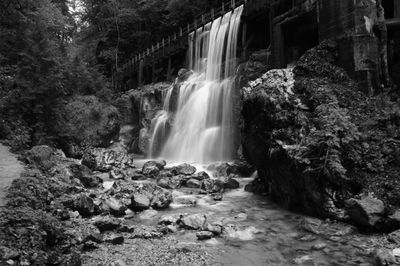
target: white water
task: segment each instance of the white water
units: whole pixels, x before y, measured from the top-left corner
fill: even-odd
[[[155,146],[159,147],[161,142],[165,142],[160,156],[169,160],[202,163],[207,163],[215,161],[226,161],[231,159],[233,153],[232,149],[233,145],[234,126],[232,112],[232,93],[235,76],[237,42],[241,15],[243,11],[243,6],[241,6],[199,29],[189,35],[188,65],[194,72],[189,79],[180,86],[176,113],[174,117],[173,126],[168,135],[166,131],[167,121],[173,116],[169,111],[170,99],[173,88],[168,91],[169,96],[165,97],[164,108],[152,122],[152,136],[150,146],[149,155],[153,157],[158,155]]]

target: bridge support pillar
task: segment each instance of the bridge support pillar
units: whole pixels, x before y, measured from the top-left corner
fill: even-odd
[[[171,71],[172,63],[171,56],[168,57],[167,73],[167,81],[171,81],[172,76],[171,73],[172,75]]]

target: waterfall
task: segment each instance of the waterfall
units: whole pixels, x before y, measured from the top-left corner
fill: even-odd
[[[176,112],[173,125],[167,137],[165,131],[166,122],[172,115],[169,111],[169,98],[165,96],[164,108],[153,121],[150,155],[154,156],[153,147],[161,134],[166,140],[161,153],[162,157],[170,160],[203,163],[217,161],[230,160],[233,154],[233,138],[234,132],[232,91],[235,77],[237,42],[241,16],[243,11],[243,5],[189,34],[188,66],[195,72],[180,86]],[[172,87],[168,92],[170,98],[173,89]]]

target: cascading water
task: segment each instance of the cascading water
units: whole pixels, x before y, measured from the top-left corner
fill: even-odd
[[[201,163],[228,160],[232,158],[233,137],[234,133],[232,89],[235,77],[237,42],[241,16],[243,11],[243,6],[239,7],[199,29],[189,35],[189,52],[188,56],[189,66],[195,72],[180,87],[176,113],[173,125],[161,153],[161,157],[171,160]],[[171,115],[169,111],[170,99],[173,88],[170,88],[165,99],[163,109],[152,122],[152,135],[149,152],[150,156],[155,157],[155,146],[161,139],[166,138],[166,124]]]

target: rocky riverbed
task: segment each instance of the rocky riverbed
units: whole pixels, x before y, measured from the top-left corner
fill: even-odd
[[[252,167],[242,162],[219,163],[207,166],[167,163],[161,160],[151,161],[135,158],[116,145],[110,149],[99,148],[89,151],[81,161],[68,158],[60,151],[46,146],[36,146],[26,153],[24,161],[28,165],[21,178],[14,181],[9,191],[7,206],[0,215],[0,257],[2,265],[213,265],[383,265],[396,262],[396,257],[399,253],[400,234],[396,231],[388,235],[377,234],[367,235],[359,233],[357,228],[347,224],[307,217],[284,210],[262,196],[247,192],[243,189],[255,176]]]

